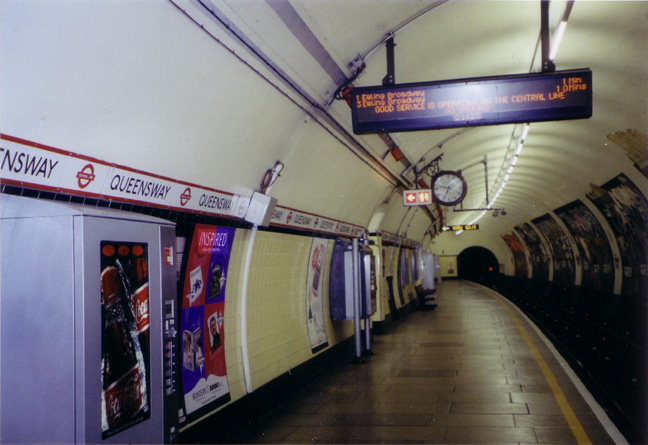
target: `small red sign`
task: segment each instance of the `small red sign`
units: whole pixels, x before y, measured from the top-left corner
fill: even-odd
[[[432,194],[430,189],[419,189],[417,190],[407,190],[403,192],[403,201],[405,206],[415,206],[432,205]]]
[[[173,266],[174,262],[173,248],[169,246],[165,246],[164,249],[164,264],[168,266]]]
[[[132,299],[133,299],[133,308],[135,319],[135,326],[138,333],[142,333],[149,329],[150,320],[149,319],[149,291],[148,282],[134,292]]]

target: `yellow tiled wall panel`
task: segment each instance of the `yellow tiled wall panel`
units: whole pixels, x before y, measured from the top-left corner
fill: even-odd
[[[224,320],[225,336],[225,356],[231,400],[236,400],[244,396],[246,392],[243,372],[240,339],[240,325],[239,321],[240,307],[240,285],[243,273],[245,254],[250,232],[246,230],[237,230],[233,242],[228,270],[227,285]]]
[[[308,333],[306,307],[306,284],[312,237],[284,234],[259,230],[255,238],[248,279],[247,324],[248,349],[253,390],[290,371],[313,357]],[[246,388],[242,362],[240,315],[244,265],[251,232],[246,229],[237,229],[233,242],[228,271],[224,320],[225,338],[225,356],[231,403],[245,396]],[[327,247],[326,256],[323,264],[321,292],[328,348],[354,335],[353,321],[331,321],[329,303],[329,272],[334,240],[323,240]],[[209,413],[183,428],[184,429],[208,417]],[[227,404],[215,410],[223,409]]]
[[[296,367],[313,357],[307,327],[306,298],[307,287],[306,281],[313,237],[258,231],[256,237],[249,273],[247,311],[247,330],[249,354],[253,388],[257,388]],[[328,344],[331,346],[353,335],[353,324],[348,322],[332,324],[329,319],[328,295],[329,267],[334,240],[326,240],[327,254],[324,264],[322,292]]]

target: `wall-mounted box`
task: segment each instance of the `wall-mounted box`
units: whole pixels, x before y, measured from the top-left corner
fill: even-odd
[[[244,219],[249,222],[258,226],[268,226],[277,203],[277,199],[267,195],[255,191],[252,196]]]

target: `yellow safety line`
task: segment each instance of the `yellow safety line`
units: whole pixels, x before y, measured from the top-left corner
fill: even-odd
[[[549,368],[547,364],[533,343],[524,327],[517,316],[507,304],[498,296],[497,300],[505,309],[513,320],[532,353],[551,389],[568,423],[570,428],[576,439],[579,445],[591,445],[592,443],[575,414],[568,401],[561,389],[555,377]]]

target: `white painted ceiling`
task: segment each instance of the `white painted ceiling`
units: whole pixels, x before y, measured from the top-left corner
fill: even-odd
[[[480,222],[483,229],[504,231],[524,220],[537,217],[590,191],[590,183],[601,184],[628,167],[628,158],[606,137],[610,133],[634,128],[646,132],[648,91],[648,5],[644,2],[577,2],[570,13],[567,30],[555,60],[558,70],[589,68],[593,71],[594,111],[592,119],[533,124],[514,174],[496,205],[507,209],[507,218],[484,217]],[[540,1],[468,1],[431,2],[389,1],[296,1],[290,3],[338,66],[348,73],[351,60],[362,55],[368,67],[354,86],[380,85],[386,71],[385,38],[392,33],[395,39],[396,83],[401,83],[534,72],[540,72]],[[487,157],[491,186],[498,174],[514,129],[512,125],[478,127],[464,133],[455,129],[391,134],[410,162],[429,161],[443,153],[441,168],[457,170]],[[329,101],[336,86],[287,33],[268,6],[257,2],[228,3],[242,23],[253,29],[255,39],[269,51],[282,68],[294,72],[300,84],[315,92],[321,101]],[[467,208],[483,207],[485,203],[484,170],[480,164],[465,171],[470,191],[463,205]],[[387,148],[377,136],[357,136],[376,156],[381,157]],[[551,1],[550,6],[550,28],[554,34],[567,3]],[[336,102],[330,108],[337,118],[349,126],[350,112],[344,103]],[[477,216],[446,209],[448,223],[459,223]],[[390,165],[392,171],[400,173],[405,167]],[[439,143],[457,133],[461,133],[439,147]]]

